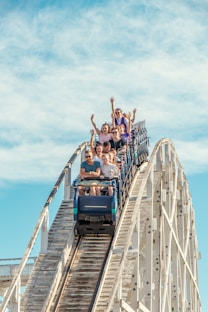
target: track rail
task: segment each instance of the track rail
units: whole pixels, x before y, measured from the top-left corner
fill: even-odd
[[[53,306],[50,310],[50,312],[80,311],[91,311],[91,307],[93,303],[97,290],[109,250],[112,241],[112,237],[108,235],[101,235],[97,236],[93,235],[86,235],[86,236],[78,238],[76,247],[72,257],[67,265],[66,272],[63,277],[56,295]]]

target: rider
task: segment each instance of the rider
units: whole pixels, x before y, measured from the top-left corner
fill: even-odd
[[[80,182],[79,190],[79,194],[81,195],[85,195],[86,186],[90,187],[90,195],[96,196],[94,195],[100,195],[100,187],[96,187],[95,185],[97,184],[96,180],[93,180],[93,178],[99,178],[101,173],[101,167],[99,162],[98,161],[94,161],[92,151],[90,150],[86,150],[85,152],[85,156],[86,160],[81,163],[80,174],[81,179],[83,180],[87,178],[88,180],[87,180]],[[89,179],[92,178],[92,180]]]

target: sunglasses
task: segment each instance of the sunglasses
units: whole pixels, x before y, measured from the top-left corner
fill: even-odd
[[[87,155],[87,156],[84,157],[86,158],[91,158],[91,155]]]

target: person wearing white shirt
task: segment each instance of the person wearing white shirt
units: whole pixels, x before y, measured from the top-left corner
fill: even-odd
[[[120,175],[120,171],[118,167],[114,164],[109,162],[110,156],[109,154],[104,154],[102,155],[103,165],[101,167],[101,173],[100,178],[102,179],[107,178],[111,179]],[[112,186],[108,186],[108,192],[109,196],[112,196],[113,194],[113,188]]]

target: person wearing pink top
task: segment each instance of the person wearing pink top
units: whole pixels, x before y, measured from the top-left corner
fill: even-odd
[[[92,114],[91,117],[91,122],[99,138],[99,142],[103,144],[103,143],[108,141],[112,139],[111,129],[109,124],[108,123],[104,123],[101,128],[101,130],[98,129],[94,121],[94,114]]]

